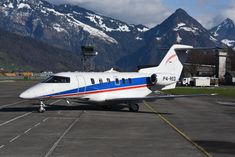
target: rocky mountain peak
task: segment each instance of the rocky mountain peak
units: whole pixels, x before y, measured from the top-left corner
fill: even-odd
[[[230,47],[234,47],[235,45],[235,27],[234,22],[230,19],[228,18],[226,19],[218,25],[210,30],[211,34],[218,40],[225,44],[226,45]]]
[[[147,34],[148,38],[154,38],[159,42],[163,42],[168,43],[167,46],[171,46],[170,45],[175,43],[188,44],[200,45],[202,42],[195,42],[195,40],[201,40],[203,39],[198,39],[202,36],[207,36],[202,40],[206,40],[208,41],[203,44],[207,45],[206,44],[212,45],[213,44],[211,43],[216,41],[204,27],[196,20],[192,17],[184,10],[180,8],[179,8],[170,16],[160,24],[153,28],[149,30]]]
[[[178,8],[174,13],[175,15],[182,16],[189,16],[187,12],[183,9],[182,8]]]
[[[229,18],[226,19],[220,24],[228,28],[230,28],[235,27],[234,24],[234,22]]]

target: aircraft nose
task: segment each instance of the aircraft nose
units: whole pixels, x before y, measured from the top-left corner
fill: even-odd
[[[34,97],[32,92],[31,92],[27,90],[25,91],[19,95],[20,98],[25,99],[32,99]]]
[[[19,96],[20,98],[27,99],[28,95],[26,91],[24,92],[22,92]]]

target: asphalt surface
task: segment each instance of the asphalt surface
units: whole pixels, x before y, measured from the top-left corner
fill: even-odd
[[[75,156],[84,157],[144,157],[179,157],[203,157],[207,156],[222,157],[235,157],[235,98],[210,97],[196,98],[182,98],[171,100],[159,100],[155,102],[146,102],[140,105],[140,112],[136,113],[129,112],[125,106],[113,106],[113,110],[103,110],[101,107],[75,103],[68,105],[62,100],[55,100],[46,102],[50,106],[45,113],[37,113],[39,101],[26,101],[18,98],[18,94],[36,82],[20,82],[0,82],[0,157],[14,156],[21,157]]]

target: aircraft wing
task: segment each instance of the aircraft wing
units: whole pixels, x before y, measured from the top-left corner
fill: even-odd
[[[176,98],[189,97],[196,97],[209,96],[218,95],[216,94],[194,94],[190,95],[155,95],[157,96],[153,95],[145,97],[129,98],[122,98],[112,99],[106,100],[106,102],[115,103],[134,103],[141,102],[145,100],[146,101],[154,101],[160,99],[165,99],[167,100]]]

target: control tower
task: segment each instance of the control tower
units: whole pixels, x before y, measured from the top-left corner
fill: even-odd
[[[94,46],[90,45],[83,45],[85,46],[81,46],[81,56],[83,67],[83,71],[87,72],[94,71],[94,62],[93,64],[94,57],[98,55],[98,52],[96,52]]]

